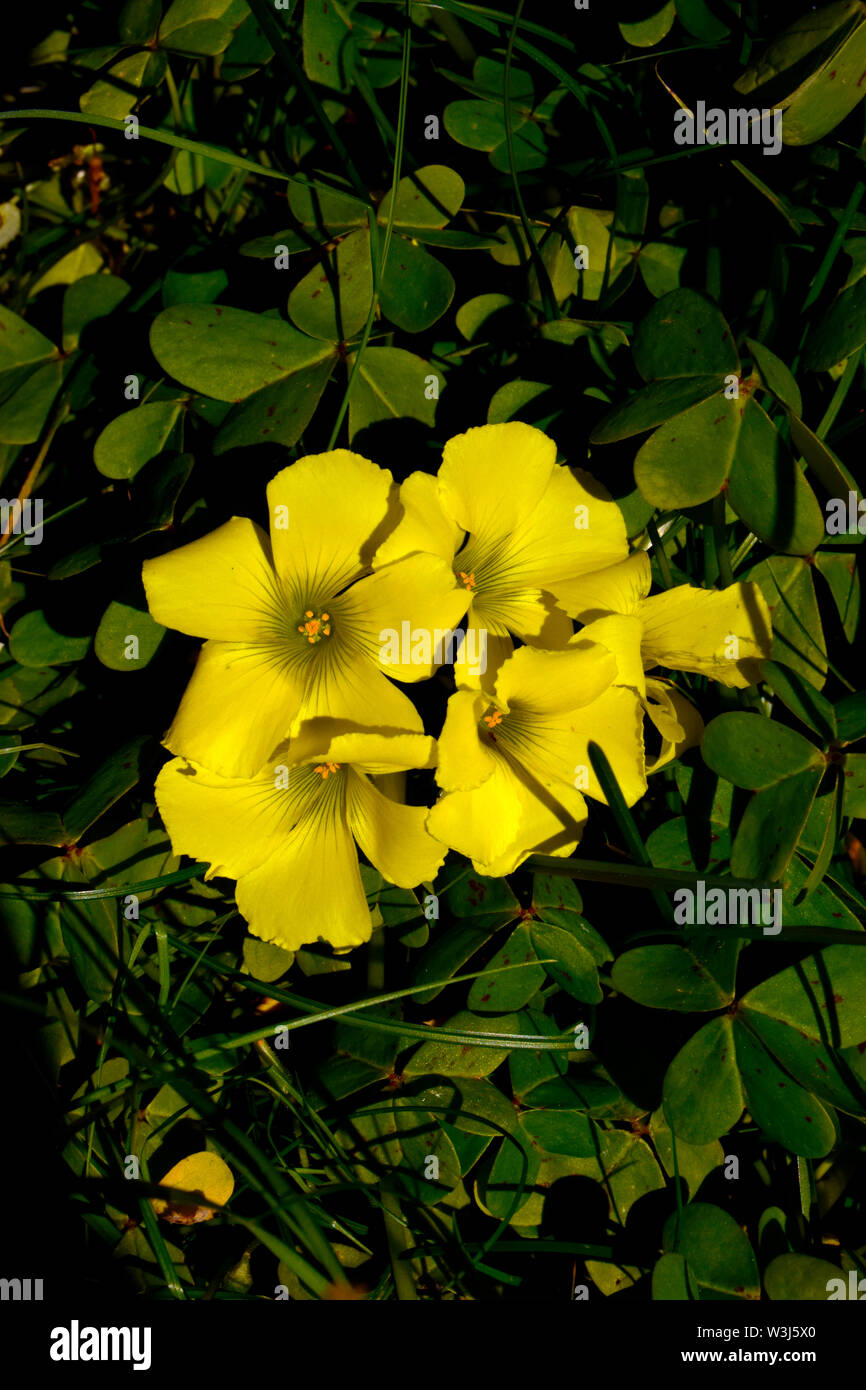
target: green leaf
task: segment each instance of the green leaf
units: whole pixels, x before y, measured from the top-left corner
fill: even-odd
[[[647,243],[641,250],[637,260],[638,269],[648,290],[654,297],[659,298],[679,287],[680,273],[688,248],[678,246],[668,242]]]
[[[838,737],[841,744],[854,742],[866,736],[866,692],[858,692],[844,697],[837,703],[835,712],[838,726]]]
[[[118,601],[112,601],[101,618],[94,640],[94,651],[97,658],[104,666],[117,671],[139,671],[148,665],[164,637],[166,629],[154,620],[149,613]]]
[[[729,326],[715,305],[701,294],[691,289],[677,289],[659,300],[641,322],[634,339],[633,352],[636,367],[645,381],[692,376],[698,373],[724,376],[733,373],[739,375],[740,363]]]
[[[558,1109],[549,1111],[535,1110],[521,1116],[521,1127],[534,1143],[547,1152],[568,1154],[583,1158],[593,1158],[600,1147],[600,1133],[588,1116],[577,1111]]]
[[[764,1287],[768,1298],[774,1301],[807,1301],[826,1302],[829,1295],[829,1284],[831,1280],[841,1278],[847,1292],[848,1279],[847,1273],[828,1261],[813,1256],[796,1253],[784,1253],[772,1260],[764,1271]]]
[[[31,368],[57,355],[57,350],[52,342],[14,313],[0,304],[0,388],[5,394],[19,384],[27,374],[19,369]]]
[[[324,241],[333,235],[355,228],[368,226],[368,206],[348,189],[342,190],[334,189],[326,185],[315,185],[296,178],[291,180],[288,191],[288,202],[291,213],[302,226],[316,231]],[[280,232],[275,239],[283,240],[286,234]],[[269,255],[274,255],[272,245]]]
[[[803,414],[802,398],[794,376],[784,362],[767,347],[748,337],[746,343],[753,357],[763,382],[769,391],[773,393],[780,402],[787,407],[798,417]]]
[[[62,345],[64,353],[71,353],[79,346],[82,333],[89,324],[112,313],[131,291],[126,281],[117,276],[104,274],[96,274],[83,277],[69,286],[64,297],[63,306],[63,328]]]
[[[693,1198],[708,1175],[725,1162],[725,1156],[722,1145],[715,1141],[705,1145],[693,1145],[678,1137],[676,1143],[676,1166],[674,1162],[674,1143],[672,1133],[661,1107],[650,1118],[650,1132],[656,1152],[669,1178],[674,1179],[677,1171],[680,1178],[686,1182],[689,1194]]]
[[[690,408],[662,425],[642,446],[635,459],[634,477],[642,495],[657,508],[678,509],[697,505],[717,495],[728,477],[733,464],[743,421],[739,401],[717,394]]]
[[[236,403],[275,383],[287,381],[297,373],[333,357],[333,346],[310,338],[280,320],[237,309],[215,305],[188,304],[173,306],[159,313],[152,326],[150,336],[151,347],[162,368],[185,385],[213,399]]]
[[[334,341],[350,339],[358,334],[365,323],[373,295],[373,283],[369,231],[361,229],[344,238],[322,264],[316,264],[290,293],[287,311],[297,327],[313,337]]]
[[[545,961],[544,969],[566,992],[581,1001],[592,1004],[600,1002],[603,994],[598,978],[597,966],[590,952],[569,933],[561,928],[540,923],[531,923],[530,934],[533,948],[539,959]]]
[[[478,1045],[453,1043],[438,1038],[422,1044],[403,1067],[405,1075],[417,1076],[427,1074],[475,1077],[488,1076],[509,1056],[508,1048],[483,1046],[483,1039]],[[467,1011],[460,1011],[449,1019],[447,1026],[450,1030],[460,1030],[468,1033],[482,1035],[487,1032],[514,1033],[519,1031],[517,1013],[487,1018],[481,1018]]]
[[[101,765],[63,813],[63,819],[68,842],[75,843],[93,823],[141,780],[146,753],[151,742],[146,736],[137,736],[124,743]]]
[[[219,455],[233,448],[262,443],[290,446],[297,442],[313,416],[338,360],[337,352],[332,350],[328,355],[294,371],[284,379],[263,388],[235,406],[229,413],[219,430],[213,445],[214,453]]]
[[[642,48],[652,47],[664,38],[674,23],[676,16],[675,0],[668,0],[656,12],[646,18],[630,22],[618,22],[618,27],[623,38],[631,45]]]
[[[409,417],[432,427],[435,417],[436,399],[428,396],[431,385],[427,378],[436,375],[423,359],[403,349],[387,347],[366,348],[362,355],[349,406],[349,434],[352,439],[359,430],[379,421]]]
[[[496,391],[488,406],[487,417],[487,424],[501,423],[515,418],[526,419],[530,422],[537,423],[537,417],[535,413],[539,407],[533,404],[552,390],[547,384],[523,380],[516,380],[505,384]]]
[[[767,1049],[738,1018],[734,1032],[738,1063],[746,1094],[746,1105],[754,1120],[768,1138],[781,1144],[791,1152],[806,1157],[824,1157],[836,1143],[836,1130],[832,1120],[817,1098],[808,1094],[776,1063]]]
[[[440,229],[459,212],[465,193],[463,179],[452,169],[443,165],[425,165],[399,181],[394,202],[393,226],[396,231],[403,231],[407,235],[413,235],[416,229]],[[381,226],[387,225],[392,202],[392,192],[390,188],[377,209],[377,220]]]
[[[79,102],[81,110],[85,115],[121,119],[134,110],[141,97],[142,89],[156,87],[162,82],[166,69],[166,58],[164,53],[146,49],[126,54],[109,68],[105,77],[101,78],[82,94]]]
[[[847,641],[852,644],[857,634],[860,615],[860,601],[861,589],[859,573],[853,557],[846,553],[833,553],[822,549],[815,557],[815,566],[827,583]]]
[[[821,739],[825,746],[837,737],[836,715],[830,702],[808,682],[790,668],[772,661],[764,661],[762,669],[762,677],[786,707]]]
[[[116,479],[132,479],[146,463],[173,445],[179,433],[178,426],[184,414],[184,401],[144,402],[114,419],[104,428],[94,444],[93,456],[97,469],[105,476]]]
[[[823,686],[827,671],[826,645],[812,577],[812,567],[805,561],[795,556],[773,556],[759,564],[743,576],[746,580],[758,583],[770,610],[773,628],[772,660],[789,666],[819,690]]]
[[[734,876],[769,882],[776,882],[783,873],[799,840],[823,775],[823,767],[809,767],[767,788],[754,793],[743,814],[731,852],[731,871]]]
[[[86,655],[91,643],[91,636],[75,636],[58,632],[48,621],[42,610],[35,610],[18,619],[10,633],[9,648],[12,657],[24,666],[41,668],[80,661]]]
[[[245,0],[174,0],[162,20],[159,30],[159,43],[161,47],[192,56],[213,56],[224,51],[231,41],[235,31],[247,15]]]
[[[454,1143],[442,1125],[440,1115],[427,1113],[417,1108],[414,1101],[410,1104],[402,1094],[394,1097],[394,1108],[403,1159],[400,1169],[400,1180],[408,1189],[414,1200],[424,1203],[434,1203],[455,1189],[461,1180],[461,1165]],[[436,1177],[431,1176],[427,1161],[431,1156],[437,1159]]]
[[[123,42],[133,44],[146,44],[156,36],[162,12],[161,0],[126,0],[118,19],[118,31]]]
[[[698,1283],[691,1274],[684,1256],[673,1252],[668,1252],[660,1257],[653,1268],[652,1281],[652,1301],[696,1301],[701,1298]]]
[[[735,784],[750,790],[768,788],[789,777],[806,769],[823,767],[823,757],[813,744],[795,731],[759,715],[745,712],[734,712],[718,716],[705,729],[701,749],[704,760],[711,769]]]
[[[825,537],[825,519],[817,500],[802,471],[770,419],[754,399],[748,399],[745,405],[736,453],[730,472],[727,496],[731,506],[747,527],[772,548],[794,554],[811,554]]]
[[[593,444],[611,443],[641,433],[682,414],[701,402],[723,397],[725,382],[723,377],[717,375],[705,376],[701,375],[653,382],[637,392],[627,401],[606,414],[593,430],[590,439]]]
[[[483,1013],[498,1013],[515,1011],[527,1004],[544,982],[547,974],[543,966],[518,970],[506,969],[500,976],[487,975],[473,982],[468,998],[468,1005],[471,1010]],[[521,922],[509,936],[504,944],[485,966],[486,971],[497,971],[504,967],[524,963],[529,967],[537,958],[527,925]]]
[[[707,1290],[711,1296],[757,1300],[760,1296],[760,1278],[754,1253],[746,1235],[731,1215],[715,1205],[692,1202],[679,1215],[673,1214],[666,1222],[663,1233],[664,1250],[681,1254],[687,1262],[689,1272],[702,1290]]]
[[[380,303],[383,312],[394,324],[408,332],[421,332],[433,325],[447,310],[454,295],[455,283],[449,271],[422,247],[405,238],[395,238],[391,246],[385,272],[380,288]]]
[[[32,443],[39,439],[60,387],[72,368],[73,363],[71,359],[47,363],[37,369],[0,407],[0,442],[20,444]]]
[[[675,0],[677,15],[682,25],[692,36],[705,43],[715,44],[726,37],[730,31],[729,26],[724,23],[705,0]]]
[[[804,366],[811,371],[825,371],[849,356],[866,342],[866,277],[839,294],[824,316],[810,331],[804,350]]]
[[[860,82],[866,61],[866,27],[861,5],[843,3],[829,5],[816,16],[810,15],[791,26],[773,46],[775,53],[773,67],[787,67],[786,40],[793,38],[792,53],[802,53],[804,35],[809,35],[810,46],[818,44],[813,55],[816,65],[803,77],[803,62],[794,69],[800,82],[794,91],[774,103],[784,108],[783,139],[788,145],[805,145],[823,139],[855,108],[864,95]]]
[[[167,271],[162,286],[162,305],[167,308],[179,304],[214,302],[230,283],[225,269],[218,268],[212,270],[196,272]]]
[[[715,955],[722,958],[709,963],[707,950],[701,953],[676,945],[661,945],[642,947],[626,952],[616,960],[611,973],[611,983],[617,991],[646,1006],[688,1012],[712,1011],[725,1007],[733,998],[733,977],[736,958],[728,943],[718,942]],[[716,973],[721,965],[728,977],[723,987]]]
[[[509,295],[497,293],[489,293],[474,297],[463,304],[456,314],[455,319],[459,332],[469,341],[476,337],[483,325],[503,310],[515,308],[515,300]]]
[[[733,1128],[743,1111],[744,1097],[735,1051],[732,1018],[727,1015],[714,1019],[699,1029],[674,1058],[665,1075],[663,1088],[665,1116],[675,1135],[698,1147],[710,1143]]]
[[[59,260],[37,280],[30,290],[31,299],[45,289],[60,285],[70,285],[82,278],[90,276],[102,270],[103,259],[100,253],[92,242],[82,242]]]
[[[311,80],[339,92],[345,91],[353,76],[355,63],[355,47],[352,37],[352,23],[344,7],[336,0],[305,0],[302,27],[303,59],[304,71]]]

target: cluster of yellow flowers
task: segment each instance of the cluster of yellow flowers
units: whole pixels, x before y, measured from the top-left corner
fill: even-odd
[[[271,536],[243,517],[143,566],[149,610],[161,624],[207,640],[164,744],[175,756],[157,778],[156,799],[175,850],[209,863],[208,875],[237,878],[237,904],[254,934],[291,950],[321,938],[344,950],[370,938],[371,922],[359,870],[357,846],[386,880],[406,889],[432,881],[450,846],[471,858],[478,873],[497,877],[512,872],[533,852],[568,856],[580,840],[588,813],[582,792],[604,799],[588,761],[588,742],[600,744],[630,805],[646,791],[647,775],[701,739],[702,722],[696,709],[670,682],[644,674],[655,666],[707,675],[731,687],[756,681],[772,640],[769,612],[757,585],[739,583],[717,592],[683,585],[650,598],[650,562],[644,551],[630,555],[621,510],[592,477],[556,462],[556,445],[537,428],[513,422],[478,427],[447,442],[438,476],[415,472],[398,488],[388,471],[345,449],[302,458],[279,473],[267,487]],[[456,685],[438,741],[428,735],[413,702],[395,683],[427,679],[453,653]],[[441,793],[433,808],[407,806],[384,794],[388,774],[433,767]],[[647,715],[661,734],[661,752],[648,766],[642,730]]]

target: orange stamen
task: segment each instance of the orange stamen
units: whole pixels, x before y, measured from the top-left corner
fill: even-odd
[[[314,768],[314,772],[321,775],[324,782],[330,773],[335,773],[342,766],[338,763],[327,763],[318,765]]]
[[[490,730],[498,726],[502,721],[503,717],[501,711],[495,710],[493,713],[483,716],[483,720],[487,725]]]
[[[459,572],[459,577],[467,589],[474,589],[475,585],[475,579],[474,572],[463,572]]]

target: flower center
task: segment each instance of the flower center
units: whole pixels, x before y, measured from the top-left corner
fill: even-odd
[[[467,590],[473,590],[475,587],[475,576],[474,571],[470,572],[458,571],[457,576],[462,582],[464,586]]]
[[[297,627],[298,632],[305,637],[309,644],[314,644],[331,635],[330,615],[323,611],[317,614],[312,610],[306,610],[303,616],[303,620]]]
[[[314,767],[314,773],[320,774],[325,782],[329,774],[337,773],[341,766],[339,763],[325,763]]]

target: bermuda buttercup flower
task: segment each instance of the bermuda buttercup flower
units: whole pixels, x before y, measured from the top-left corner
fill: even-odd
[[[408,889],[434,878],[444,859],[446,849],[425,830],[426,808],[402,805],[381,793],[370,776],[435,764],[435,740],[422,734],[333,733],[333,720],[317,719],[301,725],[294,740],[277,748],[254,778],[228,779],[179,757],[166,764],[156,780],[156,802],[175,851],[209,863],[206,879],[219,876],[237,879],[236,902],[254,935],[290,950],[321,939],[343,949],[362,944],[371,936],[371,918],[361,879],[356,844],[387,881]]]
[[[580,641],[565,651],[547,651],[525,645],[501,665],[493,691],[459,690],[450,698],[440,742],[437,780],[444,793],[429,812],[427,824],[431,834],[472,859],[477,872],[493,877],[511,873],[533,852],[567,856],[579,842],[587,816],[586,804],[576,784],[574,770],[588,739],[583,724],[585,711],[610,684],[616,673],[615,660],[600,643]]]
[[[279,473],[267,487],[271,538],[249,519],[235,517],[207,536],[144,564],[143,577],[151,614],[162,624],[207,639],[174,720],[164,740],[170,751],[228,777],[252,776],[301,720],[327,714],[348,728],[361,727],[422,732],[422,722],[409,699],[386,675],[411,683],[432,675],[433,662],[382,662],[380,635],[383,628],[399,628],[403,620],[423,629],[454,627],[465,608],[464,598],[449,565],[433,554],[415,554],[370,573],[372,554],[397,517],[396,489],[390,473],[348,450],[302,458]]]
[[[556,445],[543,432],[519,421],[473,428],[447,442],[437,477],[415,472],[401,485],[402,520],[376,553],[374,568],[415,552],[432,552],[448,563],[463,591],[468,632],[477,629],[487,631],[488,665],[494,665],[511,650],[509,632],[532,644],[561,648],[573,633],[573,626],[551,596],[556,582],[603,568],[627,557],[628,550],[622,511],[589,475],[556,463]]]
[[[642,666],[647,670],[657,666],[704,675],[728,686],[744,688],[760,679],[762,661],[769,657],[772,641],[770,610],[757,583],[736,583],[723,590],[707,590],[684,584],[648,598],[652,581],[650,557],[641,550],[625,561],[591,575],[579,576],[552,584],[559,603],[574,618],[586,625],[613,614],[632,619],[631,625],[620,625],[620,631],[632,631],[637,638]],[[594,640],[605,640],[599,633]]]
[[[670,682],[645,674],[656,666],[705,675],[729,686],[744,687],[760,678],[760,662],[769,656],[773,638],[769,611],[758,585],[743,582],[718,592],[682,585],[650,598],[651,566],[646,552],[637,552],[626,561],[598,573],[556,585],[557,598],[572,617],[585,624],[572,641],[589,640],[603,643],[616,657],[618,674],[585,715],[590,738],[602,747],[629,806],[646,793],[647,776],[700,740],[703,724],[697,710]],[[648,716],[661,734],[662,749],[649,766],[645,761],[644,716]],[[590,796],[605,800],[585,750],[580,762],[588,768],[586,791]]]

